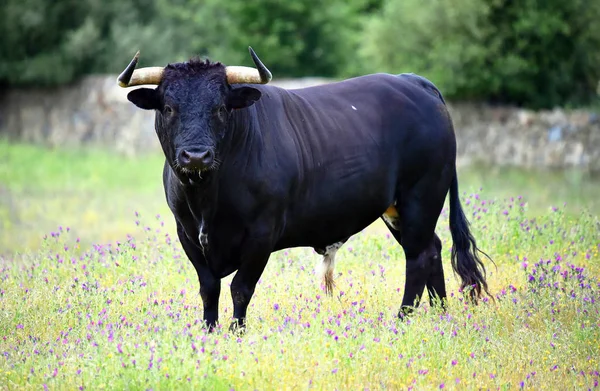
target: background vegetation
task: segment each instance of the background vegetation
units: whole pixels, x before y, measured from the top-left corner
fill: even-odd
[[[142,64],[164,64],[199,55],[227,63],[249,64],[246,46],[252,45],[278,78],[304,76],[344,77],[370,72],[414,72],[429,77],[452,99],[473,99],[539,108],[560,105],[586,105],[595,100],[600,75],[600,0],[528,0],[516,2],[508,0],[335,0],[328,1],[230,0],[133,0],[125,2],[118,0],[5,0],[0,5],[0,83],[6,86],[31,86],[64,84],[90,73],[118,73],[138,48],[142,51]]]

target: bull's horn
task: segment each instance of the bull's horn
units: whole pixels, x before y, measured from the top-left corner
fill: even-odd
[[[249,47],[249,51],[256,66],[256,68],[241,66],[226,66],[226,73],[228,84],[239,84],[243,83],[254,84],[267,84],[272,78],[272,74],[261,61],[251,47]]]
[[[125,69],[119,76],[117,80],[119,85],[123,88],[140,85],[158,85],[161,81],[164,69],[163,67],[148,67],[137,69],[135,69],[139,58],[139,50]]]

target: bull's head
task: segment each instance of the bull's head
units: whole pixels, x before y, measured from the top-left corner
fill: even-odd
[[[129,100],[141,109],[156,110],[155,128],[167,160],[171,166],[179,176],[197,175],[204,171],[217,169],[219,162],[219,143],[225,136],[232,110],[248,107],[260,98],[261,94],[258,89],[246,86],[234,86],[238,84],[267,84],[271,79],[271,74],[251,48],[249,50],[256,67],[230,66],[196,60],[183,63],[171,64],[165,67],[152,67],[135,69],[138,61],[139,51],[118,78],[119,85],[124,88],[140,85],[157,85],[156,89],[142,88],[131,91],[128,95]]]

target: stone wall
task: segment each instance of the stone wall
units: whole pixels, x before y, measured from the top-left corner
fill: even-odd
[[[157,147],[153,125],[153,113],[140,110],[128,102],[126,98],[127,91],[116,86],[115,77],[89,77],[74,85],[50,90],[11,90],[0,96],[0,136],[6,136],[10,139],[52,146],[86,145],[107,146],[129,155],[142,151]]]
[[[493,107],[471,104],[449,104],[456,131],[458,142],[458,154],[460,163],[481,162],[496,165],[506,165],[530,168],[549,168],[554,169],[577,168],[590,172],[600,172],[600,114],[584,110],[569,111],[558,109],[547,111],[532,111],[503,107]]]
[[[116,86],[115,77],[96,76],[87,78],[72,86],[49,90],[16,90],[0,93],[0,136],[49,146],[90,145],[110,147],[128,155],[159,148],[153,129],[153,113],[137,109],[126,100],[127,91]],[[450,109],[455,126],[458,142],[459,164],[478,162],[496,165],[508,165],[532,168],[577,168],[592,172],[600,172],[600,114],[583,110],[570,111],[560,110],[536,112],[506,107],[494,107],[478,104],[450,103]],[[324,83],[328,80],[315,78],[311,79],[274,81],[273,84],[286,88],[294,88]]]

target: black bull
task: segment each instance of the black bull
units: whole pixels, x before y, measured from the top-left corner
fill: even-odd
[[[205,320],[211,330],[217,323],[221,278],[237,271],[231,285],[234,313],[234,326],[244,326],[247,308],[272,251],[308,245],[324,256],[324,279],[327,290],[331,292],[334,254],[346,240],[381,217],[404,251],[406,259],[406,279],[400,317],[417,305],[426,286],[431,299],[437,296],[444,302],[446,295],[440,240],[434,231],[446,197],[449,191],[450,228],[453,241],[452,266],[475,301],[486,288],[485,271],[460,203],[456,170],[456,141],[452,122],[439,90],[425,78],[411,74],[373,74],[326,85],[292,90],[271,86],[250,84],[232,85],[220,63],[192,61],[166,66],[156,89],[140,89],[130,92],[129,98],[136,106],[156,111],[156,130],[166,157],[163,178],[167,201],[176,219],[178,236],[185,251],[198,273]]]

